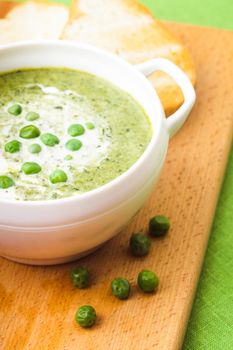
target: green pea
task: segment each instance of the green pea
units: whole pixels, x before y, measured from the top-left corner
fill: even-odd
[[[26,119],[29,121],[33,121],[39,119],[40,117],[40,115],[38,113],[34,112],[30,111],[32,112],[30,112],[26,115]]]
[[[46,146],[53,147],[58,144],[60,143],[60,141],[57,136],[50,133],[45,133],[43,134],[42,134],[40,138],[41,140]]]
[[[122,300],[127,299],[128,299],[130,292],[130,284],[128,280],[123,278],[117,278],[112,281],[111,286],[112,294],[117,297],[117,298]]]
[[[88,122],[84,125],[86,125],[87,129],[91,130],[95,128],[95,126],[92,122]]]
[[[139,233],[132,234],[129,245],[130,245],[130,249],[133,255],[138,256],[144,256],[148,254],[151,246],[151,239],[147,236],[143,234]]]
[[[56,170],[50,175],[50,179],[51,183],[56,184],[56,183],[65,182],[69,179],[68,178],[66,174],[63,170],[58,169]]]
[[[6,144],[4,148],[6,152],[13,153],[19,152],[21,147],[21,143],[19,141],[15,140],[11,141],[7,143]]]
[[[40,165],[34,162],[26,162],[22,165],[21,170],[27,175],[36,174],[40,172],[42,170]]]
[[[86,288],[89,284],[90,274],[88,270],[86,268],[82,267],[76,267],[71,270],[71,279],[74,286],[80,289]]]
[[[73,156],[71,155],[67,155],[67,157],[66,155],[64,159],[69,161],[70,160],[74,159],[73,158]]]
[[[13,180],[10,177],[6,176],[0,176],[0,189],[6,189],[14,185],[15,184]]]
[[[162,236],[166,234],[170,227],[170,223],[168,218],[165,216],[156,216],[152,218],[151,219],[149,223],[149,231],[151,235],[155,237]]]
[[[92,306],[88,305],[83,305],[85,306],[81,306],[76,313],[75,318],[76,322],[82,327],[86,328],[90,327],[94,325],[96,321],[96,312],[94,308]]]
[[[149,270],[143,270],[139,273],[137,281],[138,288],[139,287],[143,292],[147,293],[154,292],[157,288],[159,284],[159,280],[156,274],[153,272]]]
[[[68,129],[68,134],[73,137],[83,135],[85,131],[84,127],[80,124],[72,124]]]
[[[38,144],[31,144],[28,148],[29,152],[33,154],[35,154],[40,153],[42,149],[40,145]]]
[[[40,131],[36,126],[32,125],[28,125],[26,126],[21,129],[19,134],[21,138],[28,139],[36,138],[39,137],[40,133]]]
[[[71,151],[75,151],[79,150],[82,146],[82,142],[80,140],[74,139],[69,140],[66,144],[66,148],[70,150]]]
[[[8,113],[13,114],[11,115],[17,116],[21,114],[22,112],[22,108],[19,104],[16,104],[12,105],[12,106],[8,108]]]

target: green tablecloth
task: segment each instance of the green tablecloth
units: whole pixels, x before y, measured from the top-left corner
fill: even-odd
[[[183,350],[233,350],[233,149],[232,149],[226,174],[219,201],[203,268],[198,287],[195,301],[189,323],[183,347]],[[142,3],[148,5],[157,16],[162,19],[229,29],[233,29],[233,0],[141,0]]]
[[[195,301],[189,323],[183,348],[183,350],[233,350],[233,280],[232,276],[233,268],[233,222],[232,218],[233,210],[233,149],[232,149],[218,205],[206,256],[198,287]]]

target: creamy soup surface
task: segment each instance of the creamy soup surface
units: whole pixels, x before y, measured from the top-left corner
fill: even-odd
[[[11,72],[0,75],[0,198],[19,200],[42,200],[57,199],[83,193],[99,187],[107,183],[123,173],[133,165],[146,149],[152,137],[152,128],[149,120],[142,108],[131,96],[111,83],[101,78],[85,72],[62,68],[42,68]]]

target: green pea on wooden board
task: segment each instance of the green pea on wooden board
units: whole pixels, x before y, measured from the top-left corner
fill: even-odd
[[[156,274],[152,271],[144,269],[139,274],[137,280],[137,284],[138,286],[143,292],[148,293],[154,292],[157,288],[159,284],[159,280]]]
[[[113,295],[119,299],[123,300],[128,299],[130,293],[130,289],[131,289],[129,281],[127,279],[118,277],[120,278],[115,278],[111,283],[111,290]]]
[[[156,237],[163,236],[167,233],[170,227],[170,223],[168,218],[166,216],[158,215],[160,216],[155,216],[152,218],[151,219],[149,223],[149,232],[152,236]]]
[[[97,315],[95,309],[90,305],[82,305],[77,311],[75,317],[76,322],[82,327],[87,328],[91,327],[95,324]]]
[[[90,280],[90,275],[89,270],[81,266],[80,267],[76,267],[71,270],[71,280],[74,287],[81,289],[88,287]]]
[[[130,246],[131,253],[136,256],[144,256],[148,254],[150,250],[151,244],[151,238],[141,233],[134,233],[130,238],[129,246]]]

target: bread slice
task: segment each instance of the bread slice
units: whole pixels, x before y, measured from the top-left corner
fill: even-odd
[[[95,45],[101,47],[121,56],[122,57],[132,63],[140,63],[155,57],[164,57],[170,59],[183,69],[188,75],[193,83],[195,83],[195,72],[192,60],[189,53],[179,41],[151,15],[149,11],[147,10],[135,0],[73,0],[70,11],[67,7],[48,0],[32,0],[22,3],[13,3],[0,0],[0,44],[21,40],[40,39],[56,39],[61,38],[70,40],[74,40]],[[153,74],[150,78],[160,97],[167,115],[172,113],[183,103],[183,96],[180,90],[171,78],[163,73],[158,72]]]
[[[69,15],[69,9],[65,6],[54,3],[44,1],[31,1],[24,3],[17,3],[1,2],[0,0],[0,44],[3,44],[15,41],[35,39],[57,39],[60,37],[66,23],[67,23]]]
[[[194,66],[188,51],[177,38],[176,38],[151,15],[150,12],[141,5],[135,0],[73,0],[70,12],[70,18],[68,23],[65,27],[62,37],[64,39],[74,40],[98,46],[108,50],[122,57],[132,63],[140,63],[156,57],[164,57],[170,59],[184,70],[194,84],[196,79]],[[163,73],[159,72],[153,74],[150,78],[160,97],[167,115],[173,113],[183,102],[183,96],[179,88],[170,77]]]
[[[10,2],[0,1],[0,19],[5,17],[9,11],[15,7],[16,6],[18,6],[14,4],[16,3]]]

